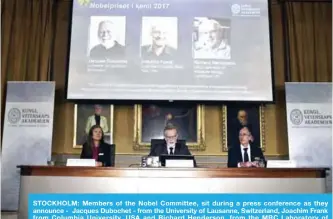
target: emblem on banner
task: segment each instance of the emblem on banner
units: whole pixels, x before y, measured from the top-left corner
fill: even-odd
[[[241,10],[241,6],[238,4],[234,4],[231,6],[231,10],[233,14],[239,14]]]
[[[13,108],[9,110],[8,115],[8,121],[13,124],[14,124],[20,121],[21,117],[21,111],[17,108]]]
[[[303,115],[301,111],[302,110],[297,109],[293,109],[290,114],[290,118],[291,122],[295,125],[300,125],[302,123],[303,119]]]

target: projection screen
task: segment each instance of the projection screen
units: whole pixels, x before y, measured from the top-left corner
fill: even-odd
[[[273,101],[272,69],[268,1],[262,0],[152,0],[74,0],[73,5],[67,83],[67,99],[78,100],[184,100],[221,101]]]

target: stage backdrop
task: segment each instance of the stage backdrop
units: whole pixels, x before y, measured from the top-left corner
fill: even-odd
[[[332,83],[286,83],[286,98],[288,131],[289,151],[290,160],[294,160],[298,167],[330,167],[332,164]]]
[[[7,91],[2,148],[2,167],[3,165],[1,183],[1,210],[16,211],[18,208],[20,178],[20,173],[16,166],[19,165],[47,165],[47,161],[51,160],[51,149],[52,141],[53,119],[54,106],[55,82],[8,82],[7,87]]]

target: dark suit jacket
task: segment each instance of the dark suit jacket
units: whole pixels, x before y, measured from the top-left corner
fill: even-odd
[[[103,143],[99,146],[98,157],[97,161],[101,162],[103,165],[104,166],[111,167],[109,166],[113,167],[115,163],[115,147],[116,147],[113,143],[112,145],[105,143]],[[93,157],[92,150],[87,149],[88,145],[86,144],[87,143],[83,144],[82,150],[80,158],[83,159],[92,159]]]
[[[228,153],[228,167],[231,168],[236,168],[238,167],[238,163],[243,162],[241,148],[241,146],[240,145],[235,147],[229,148]],[[261,149],[261,148],[254,146],[250,145],[251,155],[251,161],[254,161],[256,156],[264,160],[266,167],[266,161]]]

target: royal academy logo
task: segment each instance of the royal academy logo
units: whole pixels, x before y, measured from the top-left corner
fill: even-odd
[[[8,119],[9,123],[14,124],[18,123],[21,119],[21,111],[17,108],[11,108],[8,113]]]
[[[239,14],[241,10],[241,6],[238,4],[234,4],[231,6],[231,10],[233,14]]]
[[[230,7],[231,12],[233,16],[237,16],[256,17],[260,16],[261,12],[261,8],[250,4],[246,4],[242,3],[243,4],[232,4]]]
[[[79,4],[79,5],[84,6],[90,5],[88,4],[92,1],[90,0],[77,0]]]
[[[295,125],[300,125],[303,121],[303,115],[301,110],[297,109],[293,109],[290,114],[290,118],[291,122]]]

